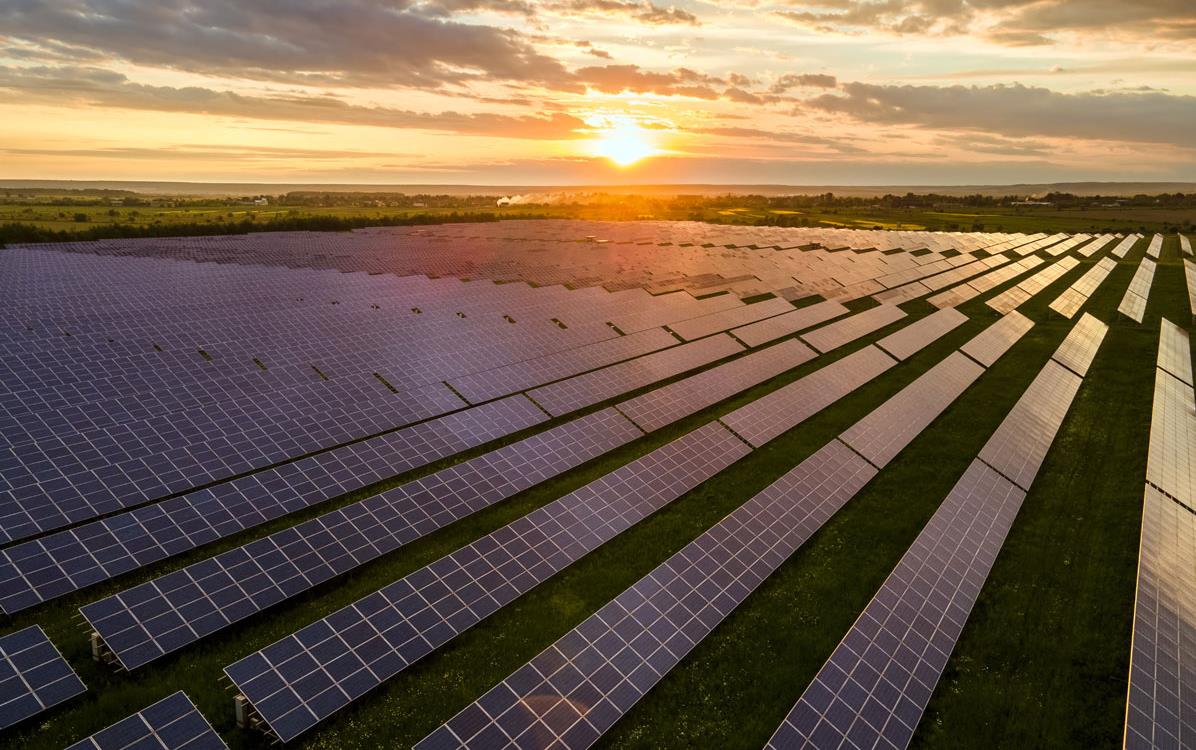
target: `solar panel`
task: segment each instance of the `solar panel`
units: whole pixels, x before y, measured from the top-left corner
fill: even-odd
[[[1119,258],[1124,258],[1130,249],[1141,239],[1141,235],[1131,234],[1121,240],[1117,246],[1111,252],[1112,255]]]
[[[1156,264],[1147,258],[1143,258],[1136,271],[1117,311],[1141,324],[1143,319],[1156,268]]]
[[[85,686],[47,637],[40,627],[35,625],[0,637],[0,729],[7,728],[86,691]]]
[[[67,750],[227,750],[227,746],[183,691],[179,691],[71,746]]]
[[[1050,303],[1049,308],[1065,318],[1073,318],[1087,300],[1087,297],[1074,288],[1069,288],[1063,292],[1060,296]]]
[[[1178,235],[1181,252],[1185,255],[1191,255],[1193,254],[1191,242],[1188,236]]]
[[[819,527],[875,475],[876,470],[835,439],[661,565],[416,745],[417,750],[469,747],[588,747],[625,713]]]
[[[1163,241],[1163,235],[1159,234],[1153,235],[1146,251],[1146,255],[1152,258],[1158,259],[1160,255]]]
[[[1187,289],[1190,306],[1190,311],[1194,318],[1196,318],[1196,264],[1186,259],[1183,259],[1186,285]]]
[[[906,313],[899,308],[891,305],[879,305],[817,329],[801,336],[802,340],[819,352],[829,351],[882,328],[906,316]]]
[[[535,511],[367,597],[225,668],[225,672],[273,732],[284,741],[290,740],[623,531],[718,473],[750,451],[747,446],[715,421]]]
[[[1124,745],[1126,749],[1171,748],[1191,747],[1196,740],[1196,719],[1190,710],[1196,690],[1196,585],[1196,515],[1163,495],[1148,483],[1145,488],[1141,543],[1134,614]]]
[[[643,434],[614,409],[604,409],[305,522],[82,607],[80,611],[124,669],[132,670],[368,562],[414,540],[638,438]]]
[[[831,300],[827,300],[794,310],[732,330],[731,334],[750,347],[755,347],[848,313],[848,309],[838,302]]]
[[[1081,378],[1052,360],[1046,364],[980,452],[979,458],[1023,489],[1028,489],[1044,459],[1081,383]]]
[[[731,412],[720,419],[723,423],[754,447],[759,447],[804,421],[819,411],[895,365],[896,361],[874,346],[866,347]]]
[[[987,306],[1003,314],[1011,312],[1033,297],[1031,294],[1022,288],[1015,286],[995,296],[986,302]]]
[[[1196,402],[1192,387],[1162,369],[1156,369],[1156,376],[1147,462],[1146,481],[1172,498],[1196,512]]]
[[[646,432],[654,431],[813,359],[817,355],[797,339],[792,339],[746,355],[620,403],[616,407]]]
[[[961,393],[983,373],[984,369],[962,354],[954,352],[846,431],[840,439],[878,468],[883,468],[915,437],[947,408]]]
[[[1108,330],[1108,326],[1086,312],[1073,327],[1053,355],[1053,359],[1082,377],[1086,376],[1089,368]]]
[[[977,459],[972,463],[792,709],[766,746],[772,750],[797,747],[904,748],[908,745],[1026,493]]]
[[[742,345],[725,333],[712,336],[580,375],[529,391],[527,395],[553,416],[559,416],[600,402],[743,351]]]
[[[1161,368],[1189,385],[1193,385],[1193,378],[1191,352],[1189,336],[1186,331],[1165,318],[1161,318],[1160,335],[1157,359],[1157,367]]]
[[[7,614],[46,601],[370,484],[545,421],[545,414],[521,394],[474,407],[375,438],[186,495],[0,550],[0,608]]]
[[[1142,322],[1144,318],[1147,303],[1147,299],[1127,290],[1118,308],[1118,312],[1133,320],[1138,323]]]
[[[898,360],[906,359],[968,320],[967,316],[952,308],[948,308],[937,311],[918,320],[879,340],[876,345]]]
[[[689,341],[774,316],[795,311],[793,305],[782,298],[773,298],[759,302],[669,324],[669,328],[683,339]]]

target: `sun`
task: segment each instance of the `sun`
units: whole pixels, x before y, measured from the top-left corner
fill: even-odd
[[[594,150],[597,155],[607,158],[616,165],[622,168],[628,167],[643,159],[654,155],[658,152],[649,134],[642,128],[634,124],[620,124],[608,130],[602,131],[594,144]]]

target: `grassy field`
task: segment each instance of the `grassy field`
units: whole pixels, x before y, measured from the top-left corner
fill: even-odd
[[[1008,539],[914,743],[921,748],[1112,747],[1119,742],[1123,712],[1140,507],[1159,314],[1186,323],[1186,300],[1174,237],[1168,239],[1144,326],[1118,321],[1112,328]],[[963,471],[1072,326],[1046,311],[1046,304],[1091,265],[1086,260],[1024,307],[1037,326],[799,551],[602,740],[610,748],[758,748],[764,743]],[[293,744],[305,748],[408,747],[684,545],[996,319],[979,299],[962,306],[972,319],[935,344],[751,455],[594,552]],[[62,747],[179,689],[185,689],[233,748],[266,747],[263,737],[237,730],[221,667],[692,429],[863,346],[887,332],[879,332],[429,536],[128,676],[113,673],[92,662],[76,607],[445,465],[445,461],[10,618],[3,631],[40,623],[87,683],[90,692],[0,737],[0,747]],[[1143,240],[1085,308],[1108,323],[1145,247]],[[932,310],[918,301],[905,306],[916,317]]]

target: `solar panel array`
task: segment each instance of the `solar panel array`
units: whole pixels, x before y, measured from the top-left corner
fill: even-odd
[[[1080,378],[1050,360],[1034,380],[940,506],[773,735],[767,747],[776,750],[793,747],[907,748],[1042,460],[1073,401]],[[1010,433],[1026,434],[1032,449],[1011,461]],[[1087,331],[1077,338],[1086,342],[1090,337]]]
[[[896,306],[882,304],[821,327],[800,337],[803,341],[819,352],[826,352],[876,331],[904,317],[906,313]]]
[[[849,310],[841,304],[833,300],[827,300],[734,329],[730,333],[749,347],[755,347],[811,327],[836,317],[847,314]]]
[[[820,449],[628,589],[420,742],[416,749],[530,747],[588,748],[879,471],[860,456],[870,454],[883,465],[922,430],[909,428],[899,416],[920,420],[923,426],[939,414],[981,373],[981,367],[955,352],[839,437]],[[862,446],[865,451],[852,451],[845,443]]]
[[[642,433],[613,409],[601,410],[359,502],[344,507],[82,607],[80,611],[123,668],[131,670],[195,642],[231,624],[303,592],[446,525],[638,438]]]
[[[879,340],[877,346],[898,360],[904,360],[947,333],[967,321],[967,317],[953,308],[946,308],[926,316]]]
[[[1160,234],[1155,234],[1152,237],[1146,251],[1146,255],[1151,258],[1158,259],[1160,255],[1164,237]]]
[[[1189,237],[1182,235],[1178,235],[1182,255],[1193,255],[1192,245]]]
[[[179,691],[71,746],[66,750],[227,750],[227,746],[183,691]]]
[[[1156,264],[1148,258],[1144,257],[1136,270],[1129,286],[1118,308],[1118,312],[1138,323],[1142,323],[1156,268]]]
[[[1142,237],[1142,235],[1136,234],[1131,234],[1124,237],[1115,248],[1110,253],[1117,258],[1124,258],[1128,252]]]
[[[1034,326],[1033,321],[1018,312],[1014,311],[1005,315],[961,347],[960,351],[985,367],[990,367]]]
[[[1010,312],[1032,298],[1063,275],[1077,266],[1080,261],[1070,256],[1061,259],[1029,277],[1023,280],[1013,287],[995,296],[985,304],[1003,314]]]
[[[1133,749],[1187,747],[1196,742],[1196,717],[1190,709],[1196,695],[1196,511],[1192,470],[1196,462],[1196,402],[1191,380],[1191,353],[1188,333],[1164,319],[1161,328],[1146,476],[1130,664],[1124,747]]]
[[[1183,260],[1186,284],[1191,314],[1196,320],[1196,264],[1184,258]]]
[[[34,625],[0,637],[0,729],[4,729],[85,692],[85,686],[47,637],[41,627]]]
[[[773,298],[752,304],[733,308],[719,312],[670,324],[669,328],[683,339],[689,341],[740,326],[794,311],[792,304],[781,298]]]
[[[940,308],[957,306],[1013,279],[1045,263],[1045,259],[1035,256],[1030,256],[995,268],[964,283],[928,298],[931,304]]]
[[[718,423],[710,423],[559,499],[339,611],[225,668],[228,676],[277,736],[288,741],[607,541],[729,466],[751,450]]]

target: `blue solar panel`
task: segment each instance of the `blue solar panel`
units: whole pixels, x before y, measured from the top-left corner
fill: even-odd
[[[32,626],[0,638],[0,729],[8,727],[86,691],[85,687],[39,626]]]

